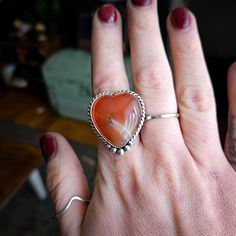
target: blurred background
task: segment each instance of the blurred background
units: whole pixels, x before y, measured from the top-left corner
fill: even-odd
[[[89,181],[91,193],[93,189],[97,163],[96,156],[97,139],[89,127],[87,117],[87,107],[92,96],[90,79],[91,75],[91,61],[90,46],[92,17],[96,9],[102,4],[108,2],[113,3],[120,11],[123,21],[123,44],[125,65],[129,79],[131,79],[129,45],[126,27],[126,0],[105,1],[93,0],[82,1],[74,0],[0,0],[0,235],[7,236],[12,235],[57,235],[56,223],[52,218],[53,210],[45,188],[45,167],[38,145],[38,139],[45,131],[54,131],[62,133],[69,141],[79,156]],[[236,60],[236,2],[232,0],[207,0],[158,0],[158,9],[160,20],[160,25],[167,53],[169,56],[168,39],[165,26],[166,17],[172,9],[178,6],[187,6],[196,15],[206,60],[214,87],[217,104],[219,126],[222,142],[226,131],[228,106],[227,101],[226,78],[228,66]]]

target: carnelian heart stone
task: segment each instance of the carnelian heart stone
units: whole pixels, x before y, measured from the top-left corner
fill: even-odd
[[[121,147],[127,144],[134,135],[140,123],[142,115],[142,108],[139,101],[135,96],[128,93],[106,95],[98,97],[92,104],[90,110],[90,114],[93,124],[100,135],[110,144],[116,147]]]

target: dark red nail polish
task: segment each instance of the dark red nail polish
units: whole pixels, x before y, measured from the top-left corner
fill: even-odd
[[[40,141],[40,144],[43,156],[44,156],[46,162],[47,162],[54,157],[57,149],[57,143],[55,137],[46,134],[41,137],[39,143]]]
[[[190,20],[191,21],[189,12],[186,8],[180,7],[175,9],[174,9],[171,14],[171,22],[174,27],[178,29],[183,29],[187,28],[190,24]]]
[[[99,15],[99,17],[101,21],[106,23],[110,23],[110,24],[115,22],[117,19],[117,15],[116,8],[111,4],[105,4],[101,7],[100,8],[98,13]]]
[[[152,0],[132,0],[132,3],[137,6],[146,6],[151,4]]]

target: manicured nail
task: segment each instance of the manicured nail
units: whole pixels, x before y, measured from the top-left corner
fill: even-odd
[[[47,162],[53,158],[54,157],[57,150],[57,143],[55,137],[54,137],[50,135],[46,134],[41,137],[39,142],[40,142],[41,149],[43,156],[44,157],[46,162]]]
[[[103,22],[111,24],[115,22],[116,22],[117,18],[117,14],[116,9],[112,4],[104,4],[104,5],[100,7],[99,12],[98,12],[100,20]]]
[[[189,12],[186,8],[180,7],[175,9],[174,9],[171,14],[171,22],[174,27],[178,29],[185,29],[190,25],[191,21]]]
[[[132,3],[137,6],[146,6],[151,4],[152,0],[132,0]]]

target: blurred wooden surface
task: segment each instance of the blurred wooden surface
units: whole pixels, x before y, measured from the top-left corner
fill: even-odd
[[[38,130],[44,131],[48,131],[59,132],[65,136],[72,139],[76,140],[82,143],[93,145],[95,146],[97,141],[96,137],[90,127],[87,123],[65,118],[58,115],[54,112],[46,100],[39,97],[30,92],[13,89],[0,93],[0,118],[3,118],[21,125],[25,125]],[[39,108],[45,108],[43,113],[38,112]]]
[[[15,193],[25,182],[33,169],[39,167],[42,161],[39,148],[20,143],[16,141],[10,139],[0,138],[0,196],[0,209],[8,202]]]
[[[96,146],[97,139],[87,123],[61,117],[52,110],[46,99],[41,98],[29,91],[14,89],[10,89],[0,93],[0,119],[5,119],[19,125],[21,125],[32,128],[38,131],[45,132],[50,131],[59,132],[66,137],[77,141],[81,143]],[[24,184],[32,170],[39,167],[42,163],[41,153],[38,147],[14,140],[14,138],[4,138],[0,136],[0,209],[8,202],[13,194]]]

